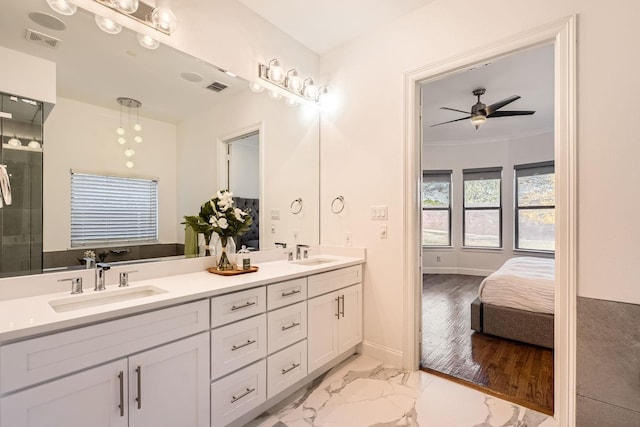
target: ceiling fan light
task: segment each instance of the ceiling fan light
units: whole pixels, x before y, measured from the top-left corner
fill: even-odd
[[[484,115],[478,114],[480,115],[473,116],[471,119],[472,124],[476,127],[474,128],[477,129],[486,122],[486,118]]]

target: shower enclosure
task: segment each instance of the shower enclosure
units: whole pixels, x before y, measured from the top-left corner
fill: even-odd
[[[42,102],[0,92],[0,132],[2,147],[0,158],[0,277],[23,275],[42,272],[43,200],[43,106]]]

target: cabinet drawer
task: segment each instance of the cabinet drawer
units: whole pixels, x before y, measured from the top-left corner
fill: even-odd
[[[228,373],[240,368],[266,356],[267,352],[267,340],[266,315],[264,314],[258,316],[240,321],[211,331],[211,367],[212,379],[218,378]]]
[[[225,426],[244,414],[266,401],[266,360],[262,360],[239,371],[215,382],[211,386],[211,423],[212,427],[220,427]]]
[[[304,301],[291,306],[272,311],[267,314],[268,324],[268,353],[270,354],[307,337],[307,303]]]
[[[273,284],[267,286],[267,306],[269,310],[277,309],[278,308],[305,300],[307,296],[307,282],[306,278],[301,278],[299,279]]]
[[[266,295],[265,286],[211,298],[211,326],[212,328],[243,319],[266,311]]]
[[[0,392],[5,393],[23,387],[67,374],[174,340],[203,331],[208,330],[209,306],[207,299],[196,302],[120,319],[28,340],[0,347]]]
[[[362,278],[362,267],[359,265],[310,276],[308,279],[308,297],[310,298],[333,291],[354,284],[361,282]]]
[[[267,362],[267,383],[268,385],[267,398],[271,398],[290,386],[307,376],[307,341],[305,340],[296,344],[268,357]]]

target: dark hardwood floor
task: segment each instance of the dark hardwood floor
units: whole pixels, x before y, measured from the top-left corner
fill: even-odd
[[[448,377],[483,391],[548,414],[553,414],[553,352],[548,349],[499,338],[475,332],[470,328],[470,303],[476,298],[479,285],[483,278],[478,276],[456,275],[438,275],[428,274],[423,276],[423,305],[422,310],[423,338],[421,368],[428,372]]]

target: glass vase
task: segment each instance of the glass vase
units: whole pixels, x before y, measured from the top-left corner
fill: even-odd
[[[236,250],[236,246],[233,237],[227,236],[219,236],[215,243],[215,250],[217,262],[216,265],[217,269],[221,271],[233,270],[235,265]]]
[[[208,256],[212,256],[211,249],[212,249],[211,242],[211,234],[199,233],[198,236],[198,255],[201,257]]]

